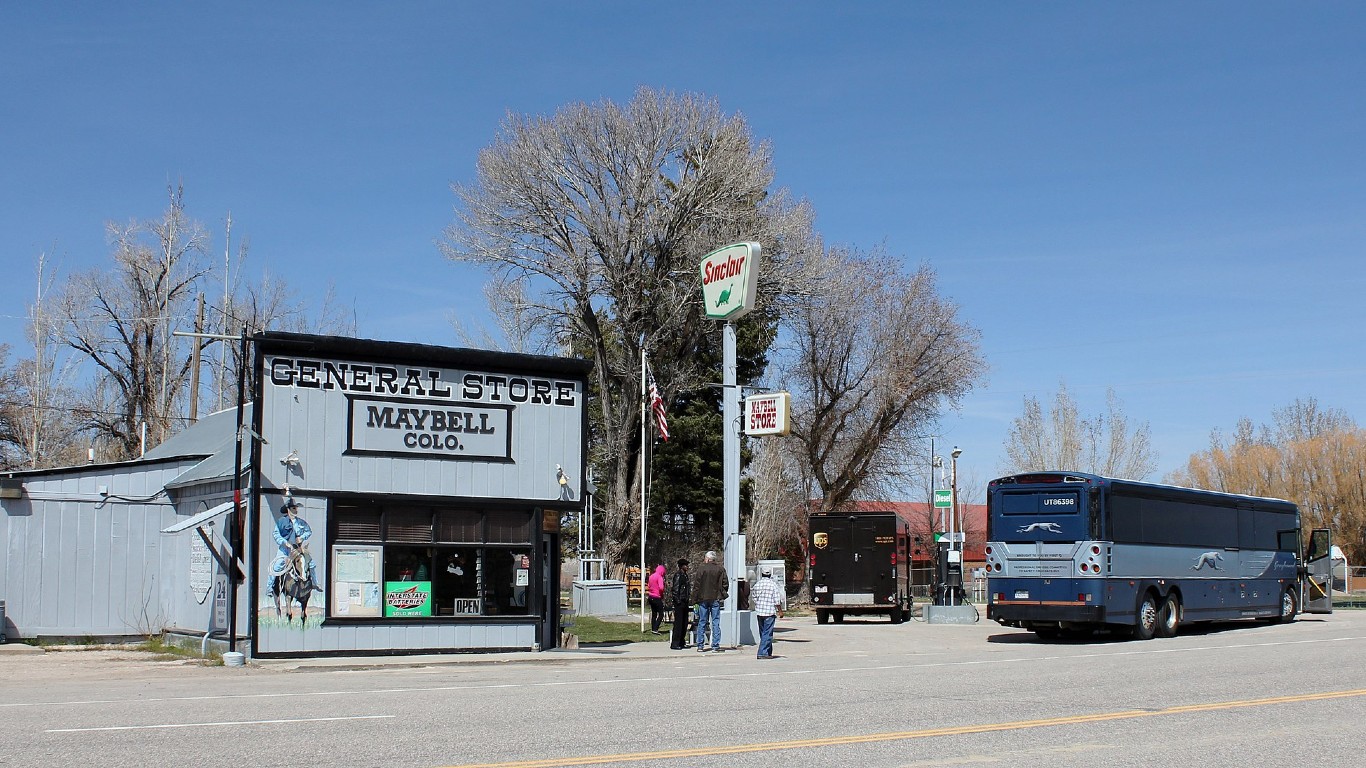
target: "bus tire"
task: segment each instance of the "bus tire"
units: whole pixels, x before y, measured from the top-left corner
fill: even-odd
[[[829,611],[822,609],[816,609],[816,616],[818,625],[824,625],[828,623],[830,617],[829,615]]]
[[[1281,603],[1281,610],[1279,615],[1276,619],[1278,623],[1286,623],[1293,622],[1298,612],[1298,599],[1295,593],[1295,588],[1292,586],[1287,588],[1282,592]]]
[[[1158,612],[1155,633],[1157,637],[1167,638],[1176,637],[1180,621],[1181,607],[1178,596],[1173,592],[1169,592],[1163,601]]]
[[[1157,630],[1159,609],[1155,595],[1151,592],[1146,592],[1138,606],[1133,629],[1133,638],[1137,640],[1149,640],[1153,638]]]

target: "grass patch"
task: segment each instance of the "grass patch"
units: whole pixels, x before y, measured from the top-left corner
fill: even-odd
[[[649,632],[647,620],[645,632],[641,632],[639,619],[629,622],[606,621],[592,616],[574,616],[572,627],[567,627],[566,631],[578,636],[580,643],[615,643],[654,642],[668,640],[668,624],[661,625],[661,631],[666,634],[654,635]]]
[[[167,660],[190,659],[201,660],[209,664],[222,664],[222,654],[210,649],[208,657],[201,657],[197,647],[168,642],[164,635],[154,635],[148,637],[145,641],[134,647],[138,650],[154,654],[158,660]]]

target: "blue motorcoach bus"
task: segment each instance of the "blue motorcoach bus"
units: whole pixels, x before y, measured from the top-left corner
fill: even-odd
[[[1124,630],[1139,639],[1174,636],[1182,623],[1239,619],[1292,621],[1298,612],[1331,613],[1329,539],[1328,530],[1314,530],[1304,560],[1300,558],[1301,537],[1299,508],[1287,501],[1158,485],[1070,472],[1038,472],[1000,478],[989,483],[987,547],[988,617],[1004,625],[1030,629],[1043,638],[1088,634],[1097,629]]]

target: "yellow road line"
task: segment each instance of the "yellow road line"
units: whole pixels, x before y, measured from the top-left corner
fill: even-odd
[[[510,762],[462,765],[451,768],[557,768],[572,766],[685,758],[859,744],[1059,726],[1262,706],[1366,696],[1366,688],[1275,697],[1178,706],[1152,710],[1133,710],[1032,720],[959,726],[912,731],[859,735],[840,736],[801,740],[617,754],[590,755]]]

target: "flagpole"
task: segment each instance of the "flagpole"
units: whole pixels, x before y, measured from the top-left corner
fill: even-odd
[[[647,516],[646,507],[646,463],[645,459],[648,419],[647,413],[648,401],[646,386],[646,352],[642,343],[641,354],[641,425],[640,470],[641,504],[640,537],[640,631],[644,633],[645,621],[646,592],[647,582],[645,549]]]

